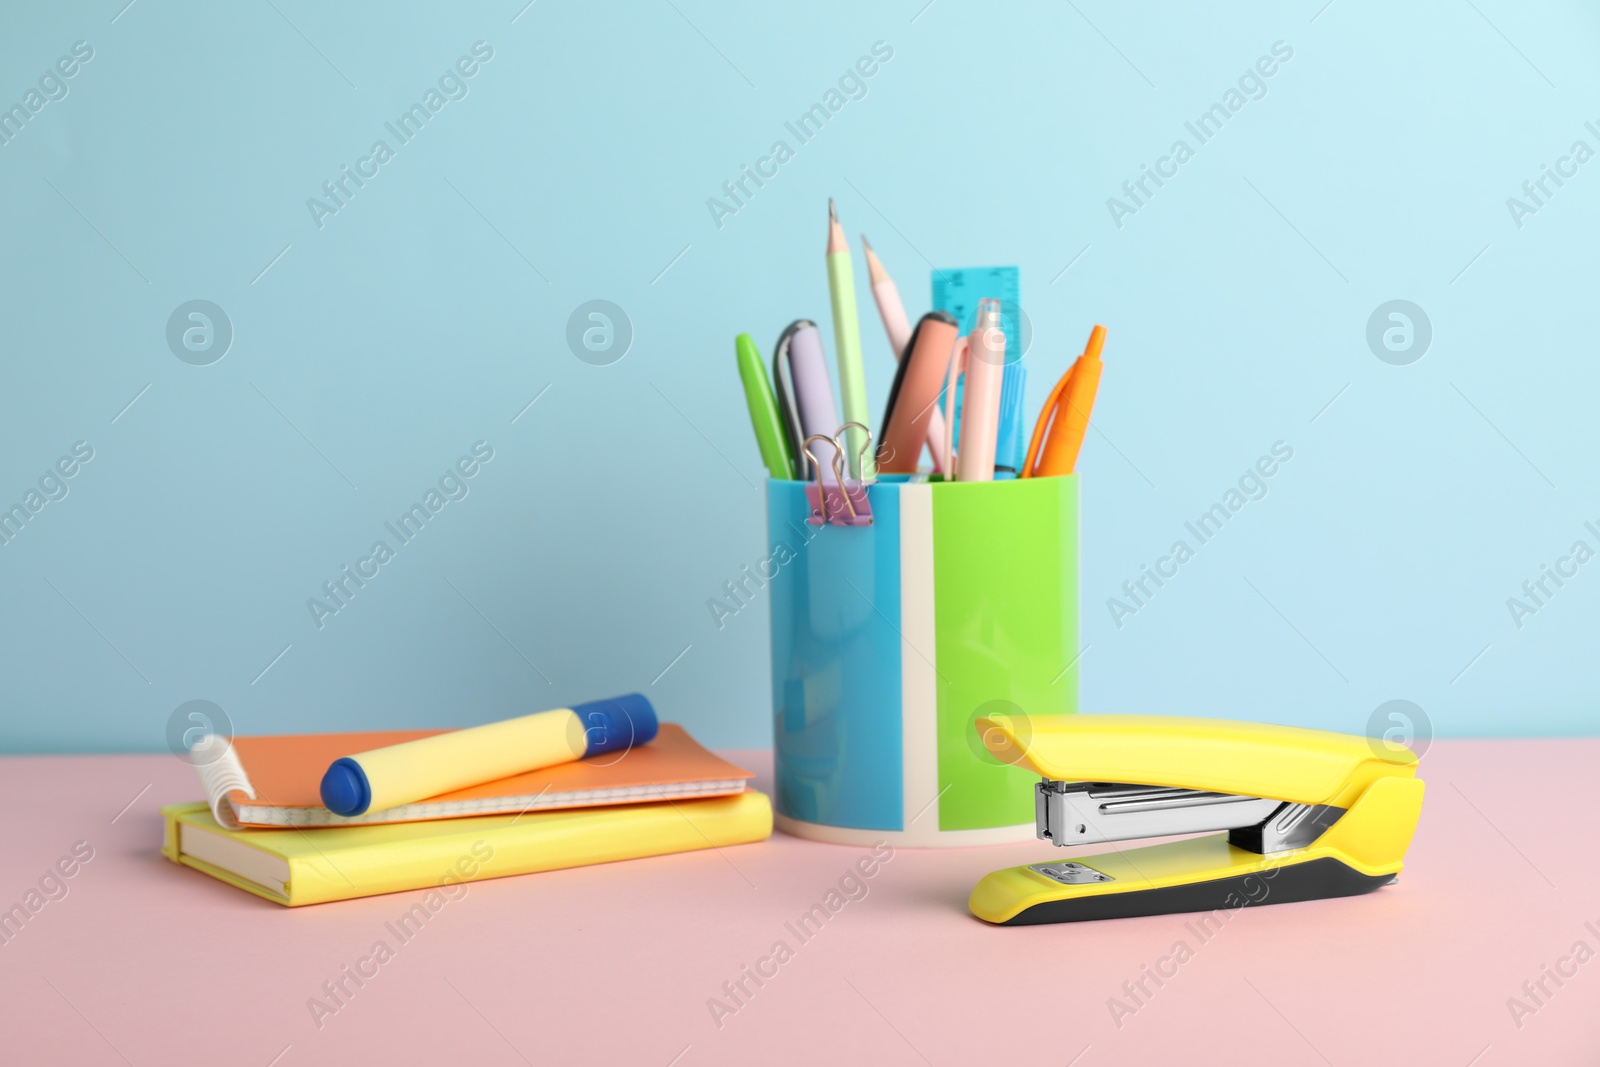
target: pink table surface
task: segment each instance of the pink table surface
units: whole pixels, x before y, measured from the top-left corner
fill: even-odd
[[[1183,915],[1021,928],[991,928],[966,913],[968,891],[987,870],[1056,857],[1045,843],[940,851],[899,850],[820,931],[802,943],[787,926],[836,887],[864,850],[777,837],[760,844],[478,883],[402,944],[385,927],[424,895],[419,892],[289,910],[262,901],[161,858],[159,806],[197,797],[193,771],[171,756],[12,757],[0,760],[0,909],[20,900],[80,840],[94,855],[0,950],[0,1061],[10,1064],[270,1065],[415,1063],[696,1065],[705,1064],[1367,1064],[1600,1064],[1600,958],[1572,957],[1577,941],[1600,953],[1600,813],[1593,799],[1600,740],[1438,741],[1423,760],[1429,793],[1401,883],[1366,897],[1244,909],[1203,942]],[[320,1026],[307,1004],[383,939],[394,955]],[[793,951],[734,1012],[714,1018],[710,1003],[782,941]],[[1135,1012],[1114,1018],[1109,1002],[1163,959],[1182,940],[1190,951]],[[770,792],[768,753],[727,754],[757,771]],[[1529,1000],[1523,982],[1543,979],[1550,996]],[[1510,997],[1535,1009],[1514,1019]],[[1558,987],[1541,968],[1569,972]]]

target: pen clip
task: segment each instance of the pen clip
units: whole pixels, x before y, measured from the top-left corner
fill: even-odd
[[[914,349],[918,333],[922,327],[920,320],[912,333],[905,350],[900,356],[886,402],[882,422],[881,441],[887,442],[891,418],[899,401],[900,394],[911,362],[910,356]],[[889,462],[893,456],[885,455],[877,457],[879,463]]]
[[[969,352],[970,344],[968,336],[960,336],[952,349],[946,371],[944,391],[945,399],[945,433],[943,445],[943,470],[947,479],[953,479],[955,470],[954,431],[956,422],[955,413],[955,402],[957,386]]]
[[[810,454],[803,448],[801,427],[797,403],[794,396],[789,354],[790,344],[794,336],[802,329],[816,326],[812,320],[797,319],[784,328],[774,348],[773,359],[773,377],[775,398],[778,404],[782,425],[791,447],[791,452]],[[806,468],[799,472],[802,479],[808,479],[812,468]],[[811,456],[812,465],[816,468],[816,457]]]
[[[1074,371],[1072,367],[1057,380],[1045,402],[1035,426],[1019,477],[1028,478],[1035,476],[1035,467],[1041,445],[1054,423],[1066,390],[1070,386]]]

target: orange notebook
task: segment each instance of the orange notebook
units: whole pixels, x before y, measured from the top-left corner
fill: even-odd
[[[406,805],[352,817],[337,816],[320,803],[320,781],[331,762],[344,756],[447,732],[440,729],[234,738],[221,758],[198,768],[215,821],[225,827],[319,827],[365,825],[741,794],[753,774],[719,758],[693,740],[680,725],[662,723],[655,741],[620,753],[611,753],[518,775]]]

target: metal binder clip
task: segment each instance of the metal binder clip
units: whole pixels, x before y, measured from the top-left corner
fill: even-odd
[[[804,440],[802,450],[816,473],[815,482],[806,484],[806,492],[811,508],[807,521],[811,525],[869,526],[874,522],[866,488],[872,483],[859,480],[852,482],[845,467],[845,453],[841,442],[848,427],[863,429],[865,440],[857,457],[856,470],[863,470],[866,458],[871,453],[872,437],[870,428],[858,422],[849,422],[838,428],[834,436],[814,434]],[[832,468],[833,482],[827,485],[823,477],[824,467],[809,447],[813,441],[823,441],[834,445]]]

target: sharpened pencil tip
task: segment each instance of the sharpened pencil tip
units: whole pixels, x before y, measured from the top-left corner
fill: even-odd
[[[864,232],[860,237],[864,248],[864,255],[867,265],[870,282],[874,285],[890,281],[889,275],[871,246]]]
[[[828,201],[830,222],[837,222],[837,217],[834,199],[831,196]]]

